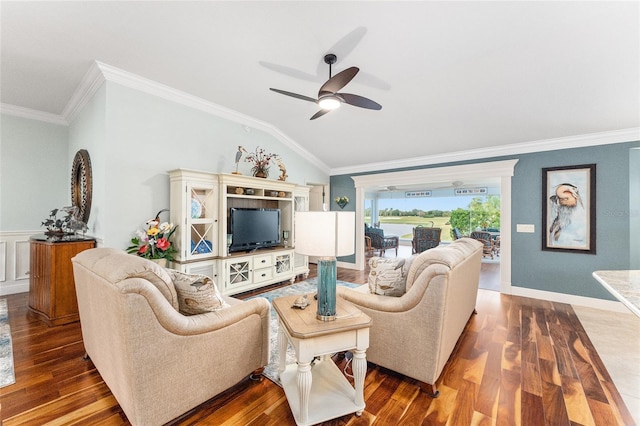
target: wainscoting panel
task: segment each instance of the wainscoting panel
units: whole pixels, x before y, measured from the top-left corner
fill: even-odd
[[[0,232],[0,295],[29,292],[29,277],[30,251],[29,238],[35,234],[43,232],[38,230],[26,231]]]
[[[29,279],[30,259],[30,244],[28,240],[26,241],[16,241],[15,246],[16,257],[15,266],[15,280]]]
[[[6,264],[7,266],[6,257],[6,242],[2,241],[0,243],[0,282],[5,282],[6,280]]]

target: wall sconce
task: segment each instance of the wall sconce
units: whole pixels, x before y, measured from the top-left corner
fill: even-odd
[[[342,197],[337,197],[336,196],[335,201],[342,210],[349,202],[349,198],[345,196],[340,196]]]

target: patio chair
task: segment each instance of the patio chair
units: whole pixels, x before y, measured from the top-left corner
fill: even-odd
[[[365,236],[371,238],[371,245],[374,251],[379,251],[379,255],[383,257],[386,250],[389,249],[395,249],[395,253],[397,257],[399,242],[399,237],[394,235],[384,235],[384,230],[379,228],[367,227],[365,229]]]
[[[494,241],[490,233],[486,231],[473,231],[470,236],[470,238],[477,240],[483,243],[483,257],[486,255],[490,256],[492,260],[494,257]]]
[[[457,228],[452,228],[451,233],[454,240],[455,240],[468,236],[463,235],[459,229]]]
[[[370,237],[365,235],[365,256],[372,256],[374,252],[374,250],[372,246],[372,242]]]
[[[422,226],[413,227],[412,252],[413,254],[420,253],[426,250],[436,247],[440,244],[441,238],[441,228],[426,227]]]

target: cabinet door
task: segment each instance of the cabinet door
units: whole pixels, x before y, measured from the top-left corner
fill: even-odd
[[[242,257],[225,261],[225,288],[228,290],[233,290],[234,288],[241,287],[252,282],[252,258],[248,257]]]
[[[52,247],[49,245],[33,242],[30,243],[30,277],[29,304],[30,308],[43,312],[49,315],[52,302],[51,297],[51,262],[52,258],[51,253]]]
[[[220,285],[218,278],[218,273],[216,261],[212,260],[213,261],[207,261],[191,263],[181,265],[182,272],[189,274],[194,274],[203,275],[212,278],[217,285]]]
[[[214,186],[195,185],[196,184],[187,184],[187,199],[187,218],[186,223],[188,229],[185,236],[185,241],[187,252],[187,259],[192,260],[216,256],[218,252],[217,242],[218,238],[218,229],[217,196]]]
[[[290,274],[292,270],[293,266],[293,252],[286,252],[286,253],[274,255],[275,257],[274,261],[275,269],[275,276],[284,275]]]

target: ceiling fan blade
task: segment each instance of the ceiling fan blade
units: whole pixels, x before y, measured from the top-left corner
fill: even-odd
[[[320,110],[310,118],[310,120],[314,120],[326,114],[333,110],[324,109],[322,109]]]
[[[315,103],[317,103],[317,100],[306,96],[290,92],[285,91],[278,89],[270,88],[270,90],[271,90],[278,93],[289,96],[299,99]]]
[[[322,95],[335,93],[342,88],[352,80],[359,71],[359,68],[355,67],[351,67],[344,70],[332,77],[326,82],[322,86],[319,91],[319,97]]]
[[[337,95],[344,99],[344,102],[351,105],[363,108],[377,110],[381,110],[382,106],[374,101],[364,97],[358,95],[345,93],[337,93]]]

